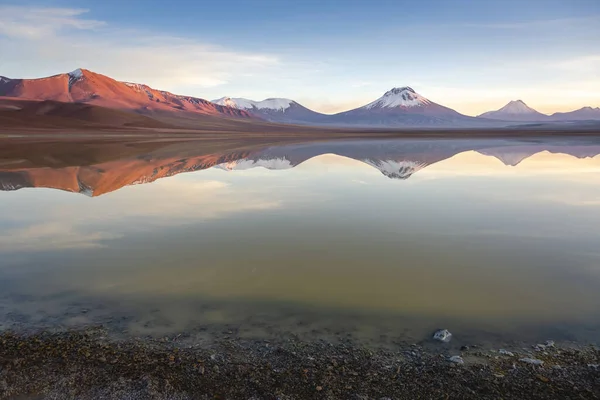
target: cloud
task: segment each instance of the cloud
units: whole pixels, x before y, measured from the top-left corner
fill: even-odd
[[[555,68],[563,69],[571,72],[580,73],[584,73],[589,72],[598,74],[598,71],[600,71],[600,54],[594,54],[596,55],[591,55],[579,57],[574,58],[556,62],[554,65]]]
[[[95,231],[89,232],[60,221],[47,221],[39,223],[34,223],[30,225],[13,229],[4,230],[0,235],[0,253],[10,252],[60,250],[67,249],[85,249],[102,247],[102,241],[118,239],[123,235],[100,231]]]
[[[105,25],[105,22],[82,18],[84,14],[90,10],[82,9],[56,8],[32,8],[26,9],[22,7],[12,6],[0,6],[0,34],[6,36],[14,38],[41,39],[50,35],[54,35],[64,29],[88,30],[97,28]]]
[[[282,207],[282,202],[264,193],[241,190],[231,187],[229,183],[216,180],[196,180],[197,176],[178,175],[167,179],[159,180],[149,185],[143,185],[132,187],[113,193],[122,208],[127,211],[124,215],[114,212],[106,211],[114,214],[117,219],[136,217],[142,217],[150,223],[162,226],[180,225],[210,219],[225,218],[233,214],[255,211],[268,210]],[[109,204],[113,204],[113,200],[105,196],[105,201]]]
[[[78,67],[86,68],[121,80],[145,83],[160,89],[177,91],[222,85],[240,77],[254,77],[271,73],[273,68],[279,68],[281,63],[277,56],[229,49],[194,39],[114,27],[105,22],[86,18],[87,10],[63,8],[37,8],[0,6],[0,54],[11,54],[11,58],[5,57],[0,58],[0,68],[4,75],[23,77],[40,77],[40,65],[50,74],[70,71]]]
[[[125,238],[137,232],[146,232],[150,229],[178,227],[250,212],[266,211],[283,207],[283,200],[275,198],[267,189],[257,192],[245,189],[237,189],[226,182],[215,180],[200,180],[195,176],[186,176],[182,174],[148,184],[131,186],[98,198],[88,198],[70,193],[60,194],[68,197],[69,201],[55,203],[47,207],[34,221],[21,215],[16,222],[8,215],[0,219],[0,253],[32,252],[53,250],[98,248],[108,245],[108,241]],[[89,200],[94,202],[94,213],[89,213]]]

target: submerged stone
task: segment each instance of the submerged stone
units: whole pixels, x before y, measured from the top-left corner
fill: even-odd
[[[444,329],[435,332],[432,339],[437,340],[446,343],[450,342],[452,335],[448,330]]]
[[[448,360],[453,363],[460,364],[464,364],[464,361],[462,357],[460,356],[453,356],[448,359]]]

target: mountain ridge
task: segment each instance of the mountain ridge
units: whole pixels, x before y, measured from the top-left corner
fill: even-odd
[[[600,108],[585,107],[569,112],[557,112],[551,115],[541,113],[530,107],[523,100],[513,100],[498,110],[485,112],[476,117],[465,115],[428,99],[409,86],[398,86],[387,91],[380,97],[360,107],[330,115],[312,110],[291,99],[285,98],[270,98],[258,101],[241,98],[224,97],[210,101],[197,97],[174,94],[168,91],[155,89],[143,83],[123,82],[79,67],[71,72],[33,79],[12,79],[0,75],[0,96],[14,98],[42,101],[49,100],[70,103],[82,103],[150,115],[167,112],[174,114],[181,113],[241,119],[254,119],[277,123],[317,126],[376,128],[488,128],[513,126],[517,122],[553,122],[600,120]]]
[[[224,106],[217,105],[204,99],[188,96],[177,95],[169,92],[152,88],[147,85],[127,82],[121,82],[107,76],[84,69],[79,68],[71,72],[33,79],[8,79],[0,82],[0,96],[42,101],[51,100],[69,103],[85,103],[114,109],[127,110],[143,113],[150,113],[157,111],[183,112],[210,115],[220,115],[228,117],[253,118],[250,114],[244,111]]]

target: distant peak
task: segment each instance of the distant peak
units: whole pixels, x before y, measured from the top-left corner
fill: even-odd
[[[261,110],[265,110],[263,109],[285,112],[294,102],[293,100],[282,98],[270,98],[260,101],[256,101],[243,98],[237,98],[223,97],[212,102],[219,105],[231,107],[239,109],[248,110],[256,109]]]
[[[85,71],[81,68],[79,68],[75,70],[68,73],[68,75],[74,78],[79,78],[83,76],[83,73]]]
[[[70,90],[71,86],[80,80],[84,77],[84,70],[80,68],[77,69],[68,73],[69,79],[69,88]]]
[[[527,105],[524,101],[520,100],[512,100],[498,111],[515,114],[537,114],[538,112]]]
[[[400,94],[404,92],[416,93],[411,87],[405,86],[407,87],[396,87],[390,90],[383,95],[385,96],[396,95]]]
[[[382,97],[363,107],[364,109],[383,108],[391,108],[400,107],[404,108],[424,106],[431,103],[429,100],[415,92],[412,88],[407,86],[408,87],[396,87],[386,92]]]

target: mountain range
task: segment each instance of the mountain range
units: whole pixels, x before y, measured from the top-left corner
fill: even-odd
[[[325,154],[333,154],[362,162],[378,170],[387,178],[405,180],[426,167],[464,152],[473,151],[496,158],[507,166],[514,166],[531,156],[544,151],[571,155],[578,158],[594,157],[600,153],[600,146],[594,141],[577,140],[569,141],[555,139],[536,142],[494,139],[456,140],[405,139],[401,140],[343,140],[295,144],[242,147],[234,141],[229,141],[216,151],[197,145],[197,142],[176,140],[142,141],[131,139],[130,141],[108,142],[104,141],[80,143],[15,143],[0,150],[0,158],[4,161],[0,167],[0,190],[16,190],[28,187],[58,189],[94,197],[109,193],[129,185],[149,183],[161,178],[213,167],[229,171],[261,167],[271,170],[280,170],[293,168],[312,158]]]
[[[143,84],[118,81],[109,77],[84,69],[77,69],[71,72],[38,79],[12,79],[0,76],[0,112],[0,119],[14,120],[24,103],[6,103],[13,100],[77,104],[83,104],[122,112],[140,114],[152,119],[141,121],[137,119],[122,124],[132,124],[153,125],[151,120],[159,121],[155,127],[176,126],[194,127],[205,121],[201,117],[207,116],[230,120],[257,121],[271,123],[339,127],[352,127],[397,128],[408,127],[437,128],[488,128],[512,126],[527,122],[552,122],[600,120],[600,108],[585,107],[575,111],[550,115],[543,114],[528,106],[521,100],[512,101],[500,109],[482,114],[476,117],[468,116],[426,98],[408,86],[392,88],[377,99],[361,107],[331,115],[315,112],[291,99],[273,98],[257,101],[241,98],[224,97],[211,101],[195,97],[178,95]],[[46,108],[60,108],[59,116],[69,117],[68,108],[51,103],[46,103],[46,107],[37,107],[33,115],[47,115]],[[105,115],[109,112],[87,107],[84,113]],[[76,108],[71,113],[72,118],[82,113],[81,108]],[[125,115],[120,114],[115,120],[122,121]]]
[[[478,117],[497,120],[510,121],[530,122],[567,121],[600,120],[600,108],[584,107],[580,109],[569,112],[556,113],[549,115],[541,113],[530,107],[521,100],[511,101],[499,110],[483,113]]]

